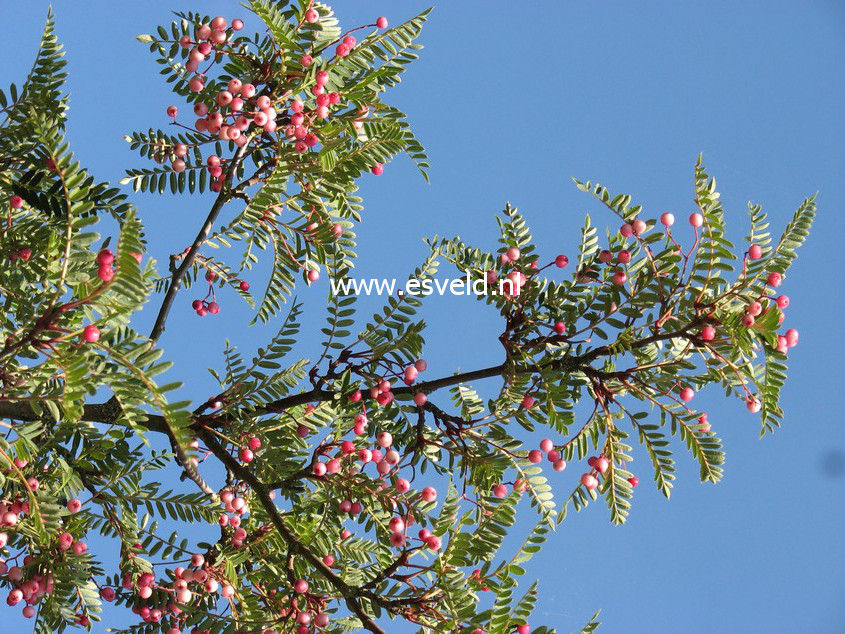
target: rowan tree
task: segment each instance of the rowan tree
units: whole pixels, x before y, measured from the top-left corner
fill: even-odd
[[[814,198],[805,199],[780,237],[772,237],[762,208],[749,204],[750,230],[740,248],[726,238],[726,212],[700,160],[694,167],[693,203],[687,211],[655,213],[588,181],[575,184],[605,205],[612,229],[601,233],[587,216],[577,254],[538,253],[523,215],[508,205],[498,217],[500,244],[475,247],[455,238],[430,238],[430,255],[409,277],[421,282],[446,274],[485,280],[491,292],[477,296],[501,321],[499,365],[439,376],[427,373],[421,296],[396,293],[371,318],[357,316],[355,295],[328,292],[322,346],[308,358],[293,358],[292,347],[303,325],[294,289],[326,277],[347,280],[356,256],[355,229],[365,216],[356,182],[380,174],[399,153],[411,158],[426,178],[427,156],[402,112],[389,104],[388,93],[415,58],[426,12],[394,27],[382,16],[368,24],[342,28],[327,5],[307,0],[250,0],[250,23],[188,12],[139,40],[150,48],[175,96],[149,119],[156,127],[126,137],[148,164],[130,170],[122,183],[139,191],[203,196],[209,211],[189,246],[159,265],[149,257],[140,215],[119,188],[95,180],[74,158],[65,139],[64,59],[49,15],[37,60],[22,86],[0,93],[0,237],[2,317],[0,347],[0,579],[8,599],[44,633],[108,623],[107,602],[138,615],[131,632],[385,632],[392,620],[415,624],[421,632],[553,632],[552,624],[529,623],[539,584],[517,589],[526,564],[568,514],[603,497],[613,523],[624,523],[640,480],[651,480],[668,498],[674,478],[673,451],[686,450],[699,462],[701,481],[720,480],[723,449],[694,395],[712,385],[761,419],[761,434],[779,426],[787,351],[799,341],[797,331],[782,325],[790,300],[778,290],[814,218]],[[227,346],[213,374],[220,389],[195,402],[176,401],[171,395],[194,369],[169,361],[164,333],[169,320],[214,319],[222,304],[246,301],[258,321],[278,324],[278,334],[258,349]],[[138,310],[148,302],[158,316],[149,335],[133,329]],[[119,556],[116,570],[86,543],[93,536]],[[513,552],[501,548],[511,531],[519,531],[523,544]],[[104,236],[94,231],[103,216],[118,228]],[[536,446],[522,440],[537,428],[549,436]],[[269,278],[261,281],[255,267],[269,260]],[[202,541],[182,537],[187,524]],[[472,359],[436,364],[468,367]]]

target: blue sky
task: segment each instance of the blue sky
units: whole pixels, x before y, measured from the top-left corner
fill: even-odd
[[[845,431],[838,401],[843,375],[841,248],[845,163],[845,4],[838,0],[728,2],[606,1],[602,3],[439,1],[421,41],[427,48],[391,99],[408,113],[432,160],[432,183],[427,186],[407,160],[392,163],[381,178],[364,178],[365,222],[359,229],[361,276],[402,277],[424,257],[423,235],[454,235],[491,248],[497,234],[493,216],[509,200],[526,214],[545,254],[572,253],[585,211],[599,224],[614,221],[571,184],[571,177],[602,182],[615,192],[628,192],[654,216],[668,209],[683,217],[690,211],[693,162],[700,151],[717,181],[737,235],[746,228],[745,201],[761,202],[775,225],[784,225],[803,196],[819,191],[820,214],[815,231],[783,287],[792,300],[788,322],[801,330],[801,343],[790,355],[790,378],[783,400],[788,422],[782,430],[760,441],[758,421],[715,391],[701,396],[728,451],[725,480],[717,486],[699,484],[693,460],[679,453],[680,477],[668,504],[653,488],[642,451],[637,453],[641,484],[628,525],[612,527],[602,503],[569,517],[528,572],[541,580],[541,601],[533,622],[575,631],[600,607],[605,632],[845,632]],[[196,8],[230,17],[246,15],[234,1],[125,3],[59,0],[53,5],[70,61],[70,138],[77,154],[99,179],[118,180],[124,168],[140,165],[121,137],[130,130],[165,126],[164,108],[173,102],[147,50],[132,37],[168,20],[167,10]],[[190,396],[204,398],[213,385],[202,368],[217,366],[226,336],[248,350],[261,343],[266,329],[243,330],[245,311],[234,296],[224,297],[221,316],[199,320],[189,310],[190,293],[182,295],[163,343],[180,376],[192,382]],[[444,374],[499,362],[495,319],[463,297],[432,300],[427,310],[430,374]],[[135,197],[159,262],[191,241],[208,205],[208,198]],[[5,26],[0,61],[0,84],[21,80],[33,57],[47,2],[0,0]],[[337,10],[349,27],[386,14],[393,23],[429,6],[418,0],[339,0]],[[318,320],[325,286],[301,291]],[[577,474],[574,469],[552,477],[566,491]],[[25,627],[15,611],[5,626],[16,632]],[[316,338],[317,324],[301,348]],[[152,323],[152,305],[141,322]]]

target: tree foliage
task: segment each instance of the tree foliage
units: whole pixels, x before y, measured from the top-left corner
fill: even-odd
[[[423,297],[394,294],[369,320],[357,314],[354,294],[330,294],[323,343],[311,360],[293,357],[302,311],[293,290],[322,274],[343,281],[355,263],[355,226],[364,218],[356,180],[404,153],[426,174],[428,158],[402,113],[383,99],[415,57],[427,11],[393,28],[380,22],[344,32],[328,6],[311,1],[251,0],[252,32],[190,11],[139,40],[150,47],[164,79],[199,119],[173,113],[173,125],[128,134],[127,141],[150,165],[130,169],[123,183],[139,191],[205,196],[210,212],[189,249],[173,256],[165,273],[148,256],[140,216],[119,189],[97,181],[76,161],[65,138],[64,58],[49,15],[38,57],[23,85],[0,92],[0,189],[4,215],[0,229],[0,330],[0,531],[0,581],[43,633],[90,626],[103,618],[102,601],[113,601],[139,615],[130,632],[382,632],[392,618],[418,625],[420,632],[525,632],[541,586],[517,582],[567,513],[603,496],[613,522],[624,523],[634,500],[634,460],[649,462],[656,487],[668,498],[675,478],[674,452],[686,449],[699,464],[702,482],[722,477],[722,444],[691,400],[694,393],[714,383],[762,418],[761,433],[781,425],[787,349],[798,341],[794,330],[779,334],[788,300],[776,291],[810,229],[816,208],[812,197],[804,201],[780,238],[774,240],[761,207],[749,205],[751,229],[743,248],[731,244],[716,184],[699,160],[695,167],[693,228],[681,230],[598,184],[576,181],[622,228],[601,233],[588,215],[577,255],[544,256],[535,248],[527,220],[511,205],[497,216],[500,244],[481,249],[456,238],[431,237],[430,256],[411,276],[421,282],[450,270],[486,281],[490,292],[478,297],[501,318],[501,364],[425,380]],[[276,337],[250,354],[228,345],[215,375],[220,392],[197,404],[170,398],[179,384],[160,340],[179,290],[202,282],[210,285],[196,312],[215,313],[216,293],[238,293],[254,310],[254,320],[279,323]],[[119,552],[119,571],[108,571],[84,540],[99,533]],[[554,492],[548,474],[569,464],[586,464],[562,497]],[[149,336],[133,330],[134,315],[148,300],[159,304],[158,320]],[[244,279],[263,257],[272,263],[263,288],[251,289]],[[539,427],[556,439],[535,450],[520,439]],[[206,540],[193,543],[179,533],[187,524],[201,525]],[[94,232],[103,215],[117,222],[112,238]],[[523,542],[513,553],[503,548],[505,537],[516,530]],[[169,451],[153,449],[157,437],[167,438]],[[177,472],[187,484],[165,484]],[[583,631],[597,627],[597,613]]]

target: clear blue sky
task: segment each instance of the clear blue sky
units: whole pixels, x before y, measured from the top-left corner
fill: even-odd
[[[820,215],[815,231],[784,287],[792,299],[788,322],[801,330],[801,345],[790,354],[790,381],[785,392],[786,427],[761,441],[757,420],[715,392],[707,395],[711,420],[729,452],[725,480],[718,486],[699,484],[692,459],[679,453],[680,477],[669,504],[652,488],[644,455],[637,453],[641,484],[628,525],[614,528],[602,503],[567,520],[528,573],[541,579],[542,599],[533,622],[576,631],[596,609],[603,608],[603,633],[845,632],[845,434],[839,401],[843,376],[841,252],[845,163],[845,4],[841,0],[672,2],[444,1],[438,2],[422,41],[427,47],[392,99],[407,111],[432,160],[432,185],[425,185],[408,161],[396,161],[382,177],[364,179],[365,223],[360,229],[360,274],[402,277],[426,254],[419,238],[436,232],[491,246],[496,236],[492,215],[509,200],[527,215],[545,253],[572,252],[585,210],[599,223],[613,220],[571,185],[570,177],[600,181],[616,192],[629,192],[654,215],[669,209],[684,217],[690,207],[693,162],[700,151],[717,180],[731,219],[743,230],[748,199],[764,204],[775,224],[783,226],[803,196],[819,190]],[[125,167],[138,165],[121,136],[132,129],[165,126],[164,108],[172,101],[147,50],[132,37],[168,19],[167,10],[192,8],[246,17],[235,1],[121,2],[57,0],[58,31],[70,54],[70,135],[76,153],[98,178],[117,180]],[[205,398],[212,385],[202,368],[216,366],[225,336],[247,348],[261,343],[263,330],[242,331],[245,313],[234,296],[225,296],[221,316],[200,321],[190,313],[186,294],[163,342],[180,376],[191,381],[190,397]],[[495,319],[463,297],[432,301],[427,311],[430,372],[439,374],[498,362]],[[209,198],[134,196],[160,262],[190,242]],[[0,0],[5,35],[0,55],[0,81],[19,81],[30,64],[48,3],[42,0]],[[394,22],[429,5],[418,0],[340,0],[339,12],[349,26],[385,14]],[[3,631],[24,631],[17,610],[8,610]],[[326,289],[318,284],[300,295],[320,307]],[[568,491],[576,470],[552,477]]]

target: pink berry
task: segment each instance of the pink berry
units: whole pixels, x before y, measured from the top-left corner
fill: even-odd
[[[529,395],[525,395],[521,402],[521,406],[525,409],[530,409],[534,406],[536,401],[533,396]]]
[[[563,321],[559,321],[554,324],[553,329],[557,334],[561,335],[565,333],[566,331],[566,325]]]
[[[625,284],[627,280],[627,274],[623,271],[616,271],[612,276],[611,280],[612,280],[613,284],[621,286]]]
[[[319,15],[318,11],[312,8],[313,9],[308,9],[305,13],[305,21],[312,24],[315,23],[319,20]]]
[[[685,403],[690,401],[694,398],[695,393],[693,389],[689,387],[685,387],[680,390],[679,395],[680,400]]]
[[[706,326],[701,329],[701,339],[705,341],[712,341],[715,337],[715,329],[711,326]]]
[[[689,218],[689,222],[691,226],[697,228],[701,227],[704,223],[704,218],[701,213],[696,212],[691,214]]]
[[[749,248],[748,254],[750,259],[755,260],[759,259],[762,255],[762,250],[760,246],[753,243]]]
[[[85,342],[89,343],[93,343],[98,341],[101,335],[100,331],[96,326],[92,324],[85,327],[82,337]]]
[[[253,453],[250,449],[246,448],[242,448],[239,452],[239,457],[241,461],[245,463],[249,463],[253,461],[254,457]]]
[[[421,492],[422,499],[426,502],[432,502],[436,500],[437,494],[436,490],[432,487],[425,487]]]
[[[639,481],[637,477],[633,476],[629,478],[628,477],[628,481],[632,487],[633,488],[635,488],[639,483]]]
[[[508,492],[506,486],[502,484],[497,484],[492,488],[492,492],[494,496],[498,498],[502,498],[506,497]]]
[[[598,485],[598,481],[591,473],[586,473],[581,476],[580,481],[583,486],[589,490],[594,490]]]
[[[602,456],[596,459],[593,464],[593,468],[600,473],[603,474],[606,472],[609,467],[609,463],[607,459]]]
[[[10,197],[9,202],[11,209],[21,209],[23,201],[21,197],[15,195]]]
[[[384,170],[383,164],[382,163],[378,163],[374,166],[373,166],[371,170],[372,174],[376,175],[377,176],[382,174]]]
[[[551,452],[554,448],[554,444],[551,439],[545,438],[540,443],[540,450],[545,453]]]
[[[630,237],[633,235],[634,231],[633,227],[629,224],[625,223],[620,228],[620,234],[624,237]]]
[[[413,400],[415,404],[419,407],[423,407],[427,402],[427,395],[421,392],[418,392],[414,394]]]
[[[783,309],[787,308],[790,304],[790,300],[789,300],[788,296],[782,295],[776,298],[776,303],[779,309]]]
[[[376,23],[377,28],[382,29],[384,29],[388,27],[388,21],[386,17],[382,16],[381,16],[377,18]]]
[[[235,31],[239,31],[243,29],[244,24],[242,20],[240,19],[234,19],[231,24],[232,29]]]
[[[68,511],[74,514],[78,513],[81,510],[82,504],[80,500],[76,498],[73,498],[68,501],[67,506]]]
[[[313,57],[310,55],[305,54],[300,60],[300,64],[304,67],[309,67],[313,62]]]
[[[628,264],[631,260],[631,255],[630,251],[623,249],[617,255],[617,261],[622,264]]]
[[[559,459],[554,461],[552,466],[554,471],[558,472],[562,472],[566,467],[567,463],[563,460]]]
[[[669,227],[673,225],[675,221],[675,218],[673,214],[668,212],[664,212],[660,217],[660,221],[664,226]]]
[[[641,235],[647,230],[647,226],[644,220],[639,219],[635,219],[631,224],[632,229],[634,234]]]
[[[204,88],[204,83],[202,77],[196,76],[191,79],[189,83],[189,87],[192,92],[201,92]]]
[[[543,458],[543,453],[539,450],[534,450],[529,451],[528,456],[528,460],[532,463],[536,464],[541,462]]]
[[[435,535],[430,535],[425,541],[427,547],[431,550],[435,551],[440,549],[442,545],[441,538]]]
[[[507,258],[512,262],[519,260],[521,253],[520,249],[516,247],[511,247],[507,249],[506,254]]]
[[[560,268],[564,268],[568,265],[569,261],[568,257],[564,255],[558,255],[555,259],[555,263],[556,267]]]
[[[774,287],[779,287],[782,282],[782,275],[776,272],[773,272],[768,275],[767,282],[768,285]]]
[[[757,398],[753,397],[748,397],[746,400],[746,407],[749,412],[755,413],[759,412],[762,406],[761,402]]]
[[[790,329],[785,332],[785,337],[788,347],[794,347],[798,344],[799,336],[799,332],[795,329]]]

